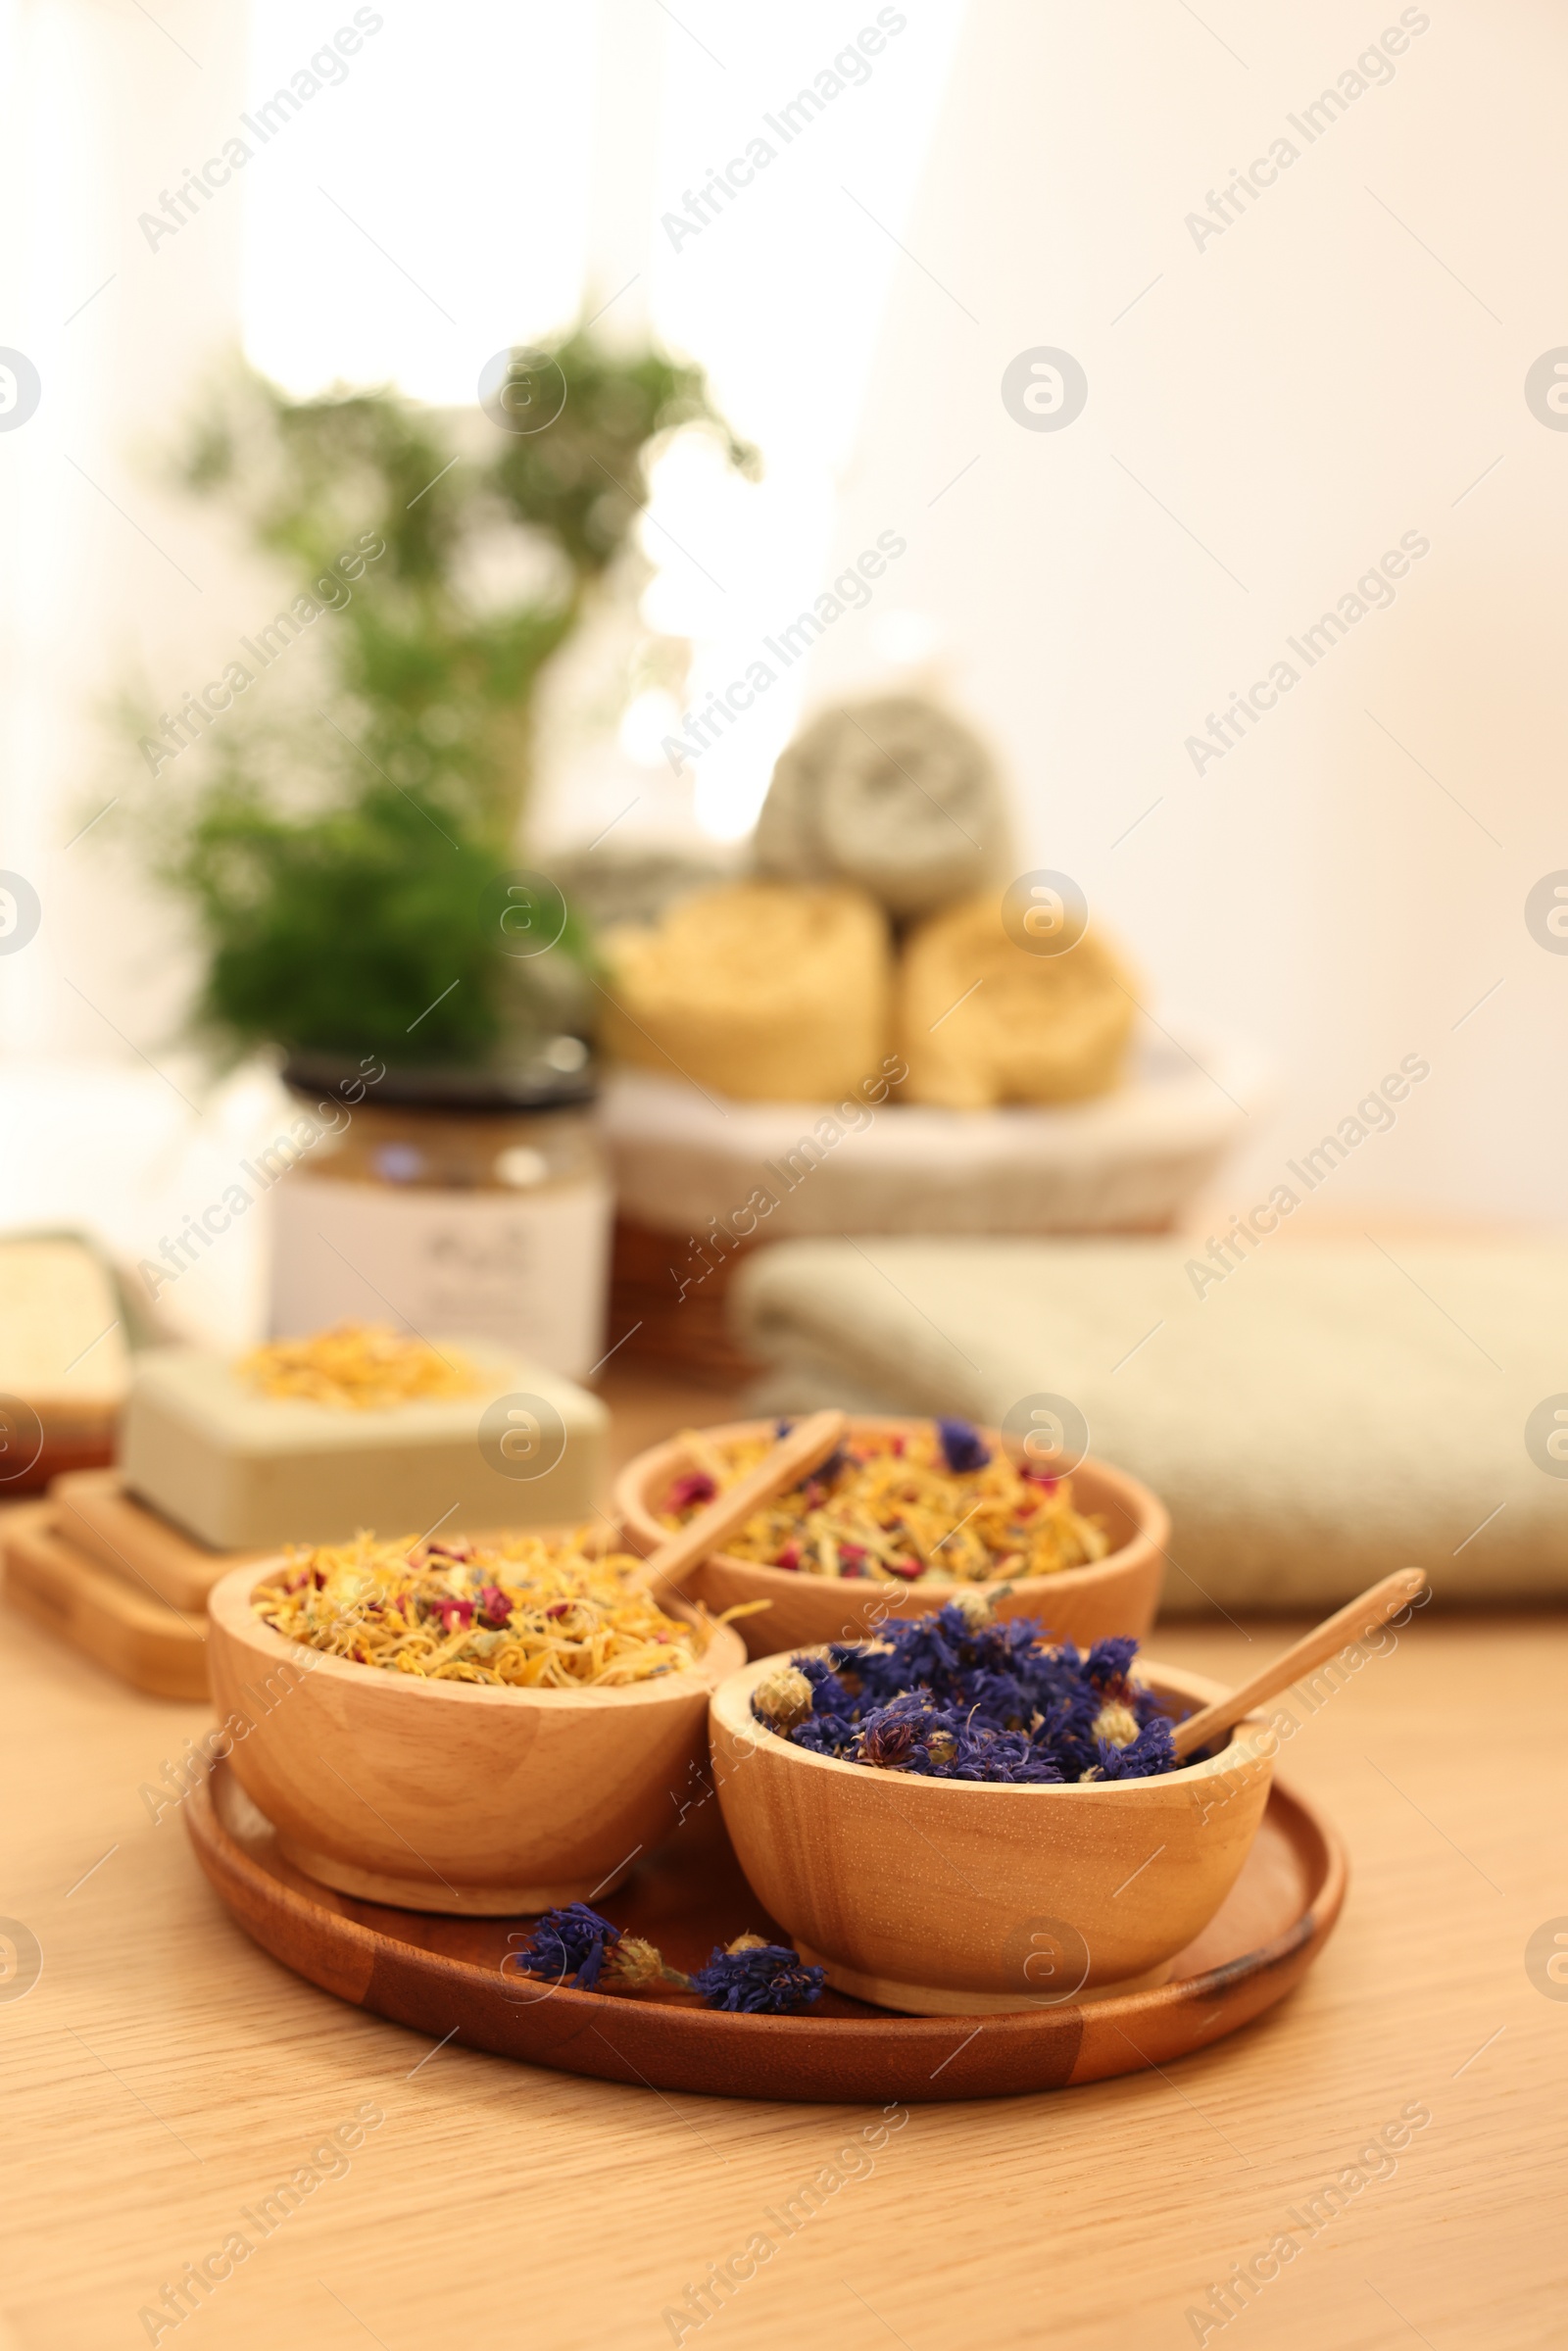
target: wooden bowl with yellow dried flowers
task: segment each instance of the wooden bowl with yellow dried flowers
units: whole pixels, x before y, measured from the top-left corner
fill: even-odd
[[[418,1910],[491,1916],[543,1911],[606,1896],[669,1831],[706,1752],[710,1694],[745,1658],[737,1633],[674,1594],[680,1576],[759,1499],[821,1459],[842,1435],[843,1415],[826,1413],[806,1424],[651,1561],[615,1549],[591,1526],[387,1543],[370,1536],[235,1567],[210,1594],[208,1657],[221,1739],[241,1787],[272,1824],[285,1856],[309,1875],[348,1894]]]
[[[274,1827],[286,1855],[307,1874],[346,1893],[418,1910],[488,1916],[535,1912],[608,1893],[673,1826],[680,1795],[706,1752],[706,1715],[712,1688],[745,1658],[739,1635],[678,1599],[656,1604],[639,1592],[643,1562],[609,1548],[590,1530],[545,1529],[466,1542],[357,1543],[250,1563],[225,1576],[211,1592],[208,1652],[214,1698],[237,1780]]]
[[[750,1656],[865,1637],[893,1618],[930,1614],[963,1592],[980,1592],[999,1614],[1042,1619],[1055,1639],[1085,1645],[1107,1636],[1145,1636],[1159,1603],[1170,1520],[1158,1497],[1132,1476],[1089,1456],[1061,1475],[1024,1450],[1014,1460],[1000,1432],[954,1420],[854,1416],[848,1425],[844,1459],[834,1455],[810,1480],[756,1513],[691,1579],[689,1591],[713,1612],[768,1601],[742,1625]],[[649,1553],[715,1495],[721,1497],[776,1437],[775,1423],[753,1420],[689,1431],[635,1457],[616,1482],[613,1501],[629,1547]]]

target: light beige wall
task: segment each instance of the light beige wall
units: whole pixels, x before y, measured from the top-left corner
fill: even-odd
[[[1540,352],[1568,340],[1560,227],[1568,208],[1568,25],[1546,0],[1433,0],[1389,83],[1369,89],[1311,146],[1286,123],[1401,16],[1387,0],[1334,0],[1309,12],[1146,0],[1091,11],[1053,0],[978,0],[969,17],[873,377],[839,539],[846,552],[892,516],[910,538],[898,593],[943,622],[951,683],[1005,749],[1026,809],[1020,862],[1069,869],[1145,967],[1154,1007],[1250,1032],[1277,1056],[1284,1103],[1252,1141],[1228,1192],[1237,1207],[1409,1052],[1433,1064],[1394,1134],[1372,1139],[1334,1181],[1338,1214],[1375,1198],[1469,1215],[1552,1219],[1561,1214],[1568,963],[1526,935],[1522,902],[1539,875],[1568,863],[1563,769],[1568,669],[1561,657],[1568,441],[1526,411],[1522,379]],[[1196,771],[1183,742],[1409,529],[1431,539],[1389,611],[1372,613],[1228,756]],[[1065,347],[1088,370],[1089,406],[1062,431],[1021,430],[999,395],[1007,361],[1039,344]],[[1302,152],[1248,215],[1199,249],[1183,217],[1284,131]],[[811,684],[820,695],[864,677],[876,614],[832,632]]]

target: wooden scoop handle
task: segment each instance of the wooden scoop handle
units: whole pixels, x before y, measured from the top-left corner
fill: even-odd
[[[676,1593],[687,1576],[753,1516],[758,1509],[820,1465],[841,1445],[848,1423],[843,1410],[823,1410],[796,1424],[753,1470],[721,1493],[691,1521],[662,1543],[648,1558],[640,1589],[658,1604]]]
[[[1179,1759],[1207,1744],[1268,1699],[1285,1690],[1301,1676],[1387,1620],[1419,1595],[1426,1578],[1420,1569],[1406,1569],[1390,1575],[1329,1617],[1237,1690],[1173,1727],[1173,1745]]]

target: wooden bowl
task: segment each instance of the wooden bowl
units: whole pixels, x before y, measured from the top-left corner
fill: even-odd
[[[750,1662],[714,1691],[710,1722],[714,1773],[725,1825],[745,1874],[764,1909],[842,1992],[912,2014],[981,2014],[1045,2007],[1140,1989],[1165,1981],[1177,1953],[1213,1919],[1242,1869],[1268,1798],[1275,1739],[1260,1717],[1239,1726],[1219,1755],[1157,1778],[1051,1787],[934,1780],[820,1757],[767,1731],[751,1716],[751,1691],[783,1657]],[[1140,1658],[1139,1675],[1178,1716],[1224,1694],[1218,1684]]]
[[[1168,1514],[1155,1494],[1127,1474],[1088,1456],[1071,1473],[1074,1503],[1084,1514],[1104,1517],[1115,1548],[1096,1564],[1015,1583],[997,1604],[1000,1615],[1040,1617],[1053,1639],[1086,1646],[1098,1639],[1124,1634],[1143,1640],[1158,1608],[1169,1532]],[[767,1599],[769,1608],[739,1623],[750,1655],[865,1638],[893,1616],[919,1616],[942,1607],[959,1591],[997,1592],[996,1585],[957,1583],[927,1577],[912,1585],[816,1577],[759,1564],[719,1551],[693,1577],[691,1591],[717,1616],[738,1603]],[[692,1466],[679,1437],[636,1455],[616,1480],[612,1498],[628,1547],[647,1556],[668,1534],[658,1514],[673,1481]],[[772,1422],[755,1420],[706,1428],[703,1435],[716,1445],[770,1434]],[[856,1417],[850,1423],[850,1438],[890,1430],[906,1432],[928,1424],[908,1417]],[[1004,1443],[997,1430],[980,1432],[995,1450]]]
[[[605,1895],[620,1884],[638,1857],[667,1836],[706,1760],[708,1707],[714,1686],[743,1663],[744,1646],[732,1629],[717,1628],[696,1669],[617,1689],[531,1690],[422,1679],[341,1659],[284,1639],[253,1613],[251,1594],[284,1563],[274,1559],[239,1566],[214,1586],[209,1602],[208,1658],[215,1703],[240,1786],[275,1826],[284,1854],[308,1875],[345,1893],[416,1910],[489,1916],[527,1913]]]

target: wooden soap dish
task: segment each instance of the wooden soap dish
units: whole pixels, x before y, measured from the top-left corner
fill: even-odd
[[[49,1491],[57,1531],[67,1542],[120,1577],[141,1586],[178,1609],[204,1614],[212,1587],[230,1569],[266,1555],[260,1551],[222,1551],[204,1544],[128,1492],[117,1470],[80,1471],[57,1478]]]
[[[158,1697],[200,1700],[208,1695],[205,1618],[187,1615],[168,1599],[114,1572],[57,1533],[55,1503],[44,1500],[9,1515],[0,1529],[7,1595],[13,1605],[135,1689]]]
[[[231,1568],[261,1554],[220,1552],[205,1546],[132,1495],[113,1468],[74,1469],[54,1479],[47,1498],[10,1516],[0,1530],[8,1594],[19,1608],[134,1689],[157,1697],[199,1700],[209,1695],[206,1614],[211,1588]]]
[[[1185,2058],[1255,2018],[1298,1983],[1336,1925],[1348,1880],[1344,1852],[1332,1829],[1306,1801],[1275,1784],[1249,1858],[1218,1915],[1175,1959],[1168,1982],[1152,1988],[984,2017],[896,2015],[830,1989],[808,2011],[779,2018],[709,2011],[691,1994],[661,1986],[622,1997],[555,1987],[514,1973],[528,1920],[428,1915],[363,1901],[312,1882],[282,1856],[275,1833],[221,1761],[182,1806],[197,1857],[219,1895],[255,1942],[312,1984],[416,2032],[519,2060],[660,2090],[824,2102],[938,2101],[1060,2088]],[[779,1936],[745,1882],[711,1795],[599,1908],[617,1925],[656,1941],[671,1965],[688,1972],[746,1930]]]

